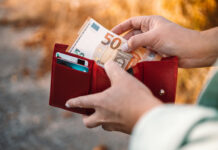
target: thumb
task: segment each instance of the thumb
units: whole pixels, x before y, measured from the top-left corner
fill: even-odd
[[[127,74],[124,69],[123,69],[115,62],[111,60],[109,60],[109,61],[105,63],[104,68],[105,66],[105,70],[111,82],[111,84],[115,83],[116,82],[122,81],[123,77]]]
[[[78,97],[74,98],[71,99],[66,102],[65,106],[68,108],[73,108],[77,107],[82,108],[95,108],[98,104],[97,105],[98,101],[102,100],[103,96],[104,97],[103,93],[97,93],[95,94],[94,94],[83,96]]]
[[[130,50],[134,50],[140,47],[145,46],[145,47],[147,46],[151,46],[152,42],[152,37],[150,33],[151,32],[146,32],[144,33],[135,35],[131,37],[128,41],[128,46]]]

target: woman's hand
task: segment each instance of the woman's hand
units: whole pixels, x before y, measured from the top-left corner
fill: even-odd
[[[134,50],[140,47],[147,47],[147,49],[152,50],[164,55],[171,56],[178,56],[179,60],[179,66],[188,68],[193,67],[202,67],[207,66],[211,66],[218,56],[218,46],[217,42],[218,36],[218,28],[211,30],[201,32],[184,28],[172,22],[171,22],[160,16],[142,16],[138,17],[134,17],[127,20],[113,28],[112,31],[117,34],[121,34],[127,31],[130,31],[124,36],[128,41],[128,46],[123,46],[129,49],[123,49],[129,51]]]
[[[96,126],[102,125],[102,128],[109,131],[119,131],[127,133],[131,133],[133,127],[142,114],[146,113],[153,108],[162,104],[158,99],[154,97],[150,90],[144,85],[121,68],[114,62],[111,61],[105,64],[105,69],[107,74],[110,79],[111,83],[111,87],[103,92],[91,95],[79,97],[78,98],[70,99],[66,104],[67,107],[93,108],[95,109],[95,113],[89,116],[84,116],[83,119],[85,125],[89,128],[98,127]]]

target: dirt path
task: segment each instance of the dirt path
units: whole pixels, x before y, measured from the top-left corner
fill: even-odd
[[[123,150],[127,149],[128,140],[128,136],[120,133],[110,132],[104,132],[101,128],[93,129],[86,129],[82,123],[80,116],[75,114],[71,115],[59,109],[48,106],[50,79],[50,73],[49,73],[40,79],[36,79],[36,71],[39,65],[40,59],[43,54],[40,48],[32,50],[24,49],[20,46],[20,43],[23,38],[28,38],[35,29],[27,29],[20,31],[15,31],[9,27],[0,27],[0,149],[9,150],[29,149],[34,150],[42,149],[43,150],[58,150],[62,149],[67,150],[90,150],[95,146],[101,144],[107,145],[110,149],[117,150]]]

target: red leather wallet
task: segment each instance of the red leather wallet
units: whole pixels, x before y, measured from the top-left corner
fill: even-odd
[[[76,97],[95,93],[100,92],[110,87],[110,81],[106,73],[103,68],[97,65],[94,60],[90,60],[71,53],[65,52],[68,46],[68,45],[59,44],[55,44],[52,61],[51,83],[50,94],[50,99],[49,104],[52,106],[57,107],[74,112],[88,115],[94,113],[94,109],[70,108],[65,107],[65,104],[68,99]],[[176,88],[178,67],[178,61],[177,57],[172,57],[168,58],[164,58],[160,61],[147,61],[138,63],[137,65],[130,69],[133,75],[150,89],[154,95],[164,102],[167,103],[171,103],[175,101]],[[87,60],[88,64],[89,72],[83,72],[76,70],[72,69],[57,63],[56,52],[59,52],[82,59]]]

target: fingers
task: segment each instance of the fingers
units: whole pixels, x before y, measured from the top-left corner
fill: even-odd
[[[127,40],[128,40],[133,36],[138,35],[136,34],[141,34],[143,32],[140,30],[132,30],[130,31],[122,37],[125,38]]]
[[[144,47],[151,46],[154,41],[153,39],[153,35],[149,33],[152,31],[148,31],[150,32],[147,32],[135,35],[131,37],[130,38],[128,41],[128,51],[134,50],[140,47]]]
[[[121,83],[119,82],[122,81],[125,75],[128,75],[118,64],[113,61],[109,61],[104,65],[105,69],[105,70],[111,82],[111,84],[117,83]]]
[[[149,26],[146,24],[150,22],[149,21],[150,17],[148,16],[139,16],[137,17],[133,17],[114,27],[111,31],[119,35],[120,34],[121,34],[131,29],[133,29],[140,30],[143,24],[143,26]]]
[[[141,24],[142,18],[141,16],[139,17],[134,17],[127,20],[122,23],[121,23],[113,28],[111,31],[117,34],[121,34],[131,29],[139,29],[141,28]]]
[[[111,126],[106,124],[102,124],[102,129],[106,131],[113,131],[114,130]]]
[[[71,99],[66,102],[65,106],[68,108],[72,108],[76,107],[83,108],[95,108],[97,104],[96,102],[100,99],[102,98],[102,93],[97,93],[99,94],[94,94],[86,96],[83,96]]]
[[[96,116],[96,114],[94,114],[90,116],[85,116],[84,114],[83,118],[83,122],[87,128],[93,128],[98,126],[102,124],[101,123],[97,121],[99,120]]]

